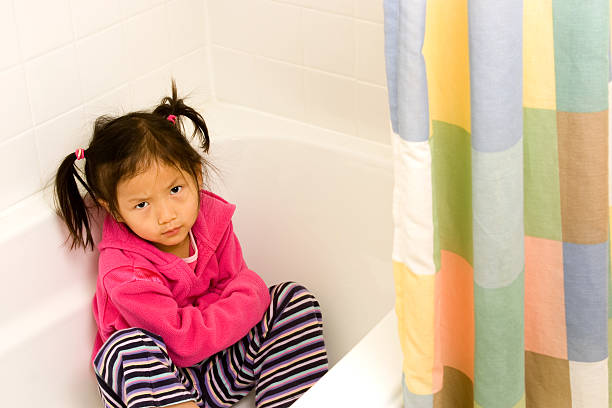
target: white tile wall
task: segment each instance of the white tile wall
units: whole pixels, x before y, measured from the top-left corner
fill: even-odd
[[[302,121],[306,120],[304,109],[305,94],[304,85],[304,70],[295,65],[283,63],[272,60],[266,58],[256,57],[255,61],[253,78],[257,88],[257,93],[261,96],[258,100],[258,109],[274,113],[283,116]]]
[[[203,76],[202,73],[209,70],[208,48],[199,48],[198,49],[175,60],[170,66],[171,73],[176,80],[177,88],[184,90],[180,93],[192,104],[198,106],[211,99],[212,95],[211,91],[212,87],[211,81],[208,75]]]
[[[303,45],[305,37],[300,30],[301,26],[301,10],[293,6],[277,2],[266,0],[255,2],[258,7],[256,22],[257,29],[255,31],[255,52],[260,55],[296,64],[303,64]]]
[[[165,5],[162,4],[150,10],[148,10],[125,21],[123,27],[126,50],[129,56],[128,64],[130,68],[130,79],[136,78],[160,67],[171,58],[170,45]]]
[[[212,40],[213,44],[219,45],[237,50],[240,50],[256,54],[258,50],[257,35],[257,31],[268,29],[260,25],[257,11],[262,0],[207,0],[210,18],[209,17]]]
[[[71,7],[76,38],[80,38],[96,32],[113,25],[121,19],[121,15],[120,0],[71,0]]]
[[[386,87],[385,57],[384,50],[384,32],[379,24],[362,21],[356,22],[356,75],[357,79]]]
[[[257,86],[257,80],[254,76],[255,70],[255,55],[214,46],[211,54],[214,67],[215,90],[218,100],[225,102],[232,103],[254,107],[258,106],[260,96],[260,92]]]
[[[381,0],[207,0],[210,13],[213,73],[215,80],[215,93],[218,100],[246,106],[284,116],[389,145],[389,114],[387,97],[384,52],[383,5]]]
[[[57,166],[64,158],[78,147],[86,148],[86,143],[89,138],[88,129],[84,117],[83,106],[78,107],[51,120],[46,122],[35,129],[35,137],[37,150],[41,153],[39,158],[40,166],[40,175],[43,186],[51,181]]]
[[[132,110],[132,106],[135,109],[139,109],[143,107],[134,105],[131,91],[130,84],[125,84],[88,102],[83,105],[84,111],[84,120],[91,131],[94,122],[97,117],[104,115],[119,116]]]
[[[160,100],[170,92],[170,84],[167,80],[170,76],[171,72],[169,66],[164,66],[143,76],[138,78],[132,82],[130,89],[132,94],[130,94],[132,105],[137,109],[151,109],[160,102]]]
[[[379,23],[383,23],[384,17],[383,0],[355,0],[355,16],[358,18],[368,20]]]
[[[192,93],[194,103],[200,104],[213,98],[210,78],[209,45],[206,0],[0,0],[0,88],[3,96],[0,101],[0,184],[3,192],[0,196],[0,211],[38,191],[51,179],[61,159],[89,141],[94,119],[103,114],[118,115],[129,111],[151,107],[169,90],[170,76],[174,74],[181,95]]]
[[[285,2],[301,6],[304,8],[308,8],[320,10],[335,13],[351,16],[353,15],[354,7],[354,0],[284,0]]]
[[[305,105],[306,121],[316,125],[349,134],[356,134],[356,81],[353,79],[329,74],[321,72],[306,70],[304,79],[305,93]]]
[[[357,136],[374,141],[382,143],[389,144],[390,138],[391,127],[388,108],[388,97],[387,88],[374,86],[358,81],[356,85],[356,105],[357,129]]]
[[[304,9],[302,13],[302,35],[304,39],[304,66],[314,68],[328,72],[336,73],[350,77],[354,77],[355,71],[355,20],[351,18],[337,15]]]
[[[204,10],[205,3],[201,0],[172,0],[167,3],[165,12],[167,20],[169,36],[169,48],[171,58],[177,58],[204,46],[208,43],[206,17]]]
[[[17,33],[16,21],[13,8],[12,0],[0,0],[0,10],[3,10],[0,14],[0,39],[2,39],[2,51],[0,54],[0,70],[9,67],[18,63],[20,58],[19,51],[19,39]]]
[[[3,190],[0,196],[0,208],[6,208],[34,192],[40,188],[41,182],[39,171],[39,162],[37,157],[33,130],[30,130],[17,136],[2,144],[0,151],[0,184]]]
[[[21,52],[24,59],[28,59],[73,41],[73,25],[71,19],[71,15],[70,4],[68,0],[55,0],[51,1],[35,0],[20,0],[14,1],[15,13],[21,47]]]
[[[0,123],[0,182],[6,194],[0,195],[0,211],[37,191],[52,174],[62,158],[90,138],[93,119],[102,114],[118,115],[133,110],[150,108],[168,93],[171,75],[176,78],[180,93],[197,105],[214,100],[242,105],[386,144],[389,124],[383,49],[384,41],[382,1],[362,0],[0,0],[0,46],[0,88],[6,97],[0,99],[0,116],[12,118]],[[24,174],[17,179],[11,176],[17,166]]]
[[[83,94],[83,99],[87,101],[124,83],[128,80],[128,72],[123,68],[128,64],[129,60],[123,40],[122,27],[118,25],[114,25],[109,28],[89,36],[76,42],[76,51],[80,84]]]
[[[32,126],[32,118],[27,93],[27,88],[25,78],[25,74],[23,66],[16,66],[15,68],[0,72],[0,88],[4,96],[0,100],[0,118],[4,118],[0,122],[0,143],[1,143],[17,135]]]
[[[162,0],[122,0],[120,1],[122,16],[125,17],[129,17],[147,10],[151,9],[160,4],[165,2]]]
[[[29,98],[35,125],[39,124],[75,107],[82,102],[81,89],[79,83],[79,71],[77,65],[76,52],[74,43],[54,50],[30,61],[25,64],[27,82],[29,89]]]

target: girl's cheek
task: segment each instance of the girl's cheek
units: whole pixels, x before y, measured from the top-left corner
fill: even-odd
[[[144,211],[140,211],[133,214],[132,215],[132,220],[133,222],[142,223],[146,221],[148,217],[145,213]]]

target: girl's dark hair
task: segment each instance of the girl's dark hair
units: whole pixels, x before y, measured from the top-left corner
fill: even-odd
[[[199,139],[199,147],[206,153],[209,148],[209,136],[206,124],[202,116],[177,97],[176,83],[172,79],[172,96],[163,98],[160,103],[152,112],[138,111],[118,117],[102,116],[96,119],[92,138],[85,152],[84,179],[75,165],[76,157],[74,153],[68,154],[60,165],[55,178],[55,198],[56,210],[67,226],[72,240],[71,249],[81,246],[85,249],[94,246],[90,225],[88,207],[77,186],[77,179],[91,198],[94,204],[99,205],[99,199],[106,202],[112,215],[116,217],[119,213],[117,201],[116,188],[120,181],[131,177],[143,171],[156,162],[179,168],[193,176],[196,185],[199,171],[204,175],[204,180],[208,180],[208,169],[217,169],[191,146],[184,134],[185,130],[181,118],[187,118],[192,122],[194,129],[191,138],[197,135]],[[177,117],[174,122],[168,119],[169,114]]]

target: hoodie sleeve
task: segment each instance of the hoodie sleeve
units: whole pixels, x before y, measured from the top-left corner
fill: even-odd
[[[208,309],[217,307],[235,310],[236,324],[242,326],[244,335],[261,319],[270,302],[270,297],[268,289],[261,277],[248,268],[244,260],[239,242],[233,230],[233,224],[230,222],[218,246],[215,254],[217,258],[219,274],[218,279],[213,290],[218,296],[212,304],[208,300],[196,301],[196,305],[203,314],[208,314]]]
[[[122,279],[120,283],[110,288],[109,293],[112,302],[126,321],[133,327],[139,327],[160,335],[166,344],[171,359],[179,366],[191,366],[230,346],[242,338],[262,317],[270,301],[269,293],[266,285],[261,278],[247,267],[242,257],[241,249],[230,223],[217,250],[217,256],[219,267],[219,280],[216,289],[219,296],[213,303],[206,303],[180,307],[168,287],[150,271],[132,271],[130,276],[116,277],[112,280]]]
[[[251,286],[257,289],[258,297],[252,301],[260,300],[254,303],[259,305],[256,312],[263,314],[270,301],[268,289],[261,277],[248,268],[244,260],[240,244],[233,228],[233,224],[231,221],[223,235],[215,253],[218,262],[219,272],[218,280],[215,289],[220,295],[222,299],[229,297],[236,292],[240,292],[240,287],[247,287]]]

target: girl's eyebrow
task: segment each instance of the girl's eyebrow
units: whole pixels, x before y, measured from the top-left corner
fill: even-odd
[[[128,200],[129,203],[136,202],[141,202],[146,201],[150,198],[148,197],[144,197],[142,198],[132,198]]]
[[[181,179],[182,179],[182,175],[177,175],[174,179],[167,187],[167,189],[168,189],[174,186],[177,182],[178,181]]]
[[[140,202],[148,200],[151,197],[136,197],[128,200],[129,203],[136,202]],[[176,176],[174,180],[168,185],[167,189],[168,189],[174,186],[177,182],[178,181],[182,179],[182,176],[180,175],[178,176]]]

